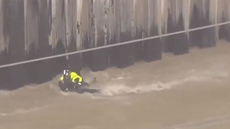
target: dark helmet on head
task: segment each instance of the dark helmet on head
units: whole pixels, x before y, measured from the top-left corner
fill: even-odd
[[[66,69],[64,70],[63,71],[63,75],[65,76],[69,76],[70,75],[70,71]]]

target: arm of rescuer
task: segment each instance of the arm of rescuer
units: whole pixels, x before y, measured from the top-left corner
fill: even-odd
[[[78,83],[80,86],[82,82],[82,80],[83,80],[81,76],[80,76],[76,73],[75,72],[71,72],[70,74],[72,82],[75,83],[76,83],[77,78],[78,80],[77,84]]]

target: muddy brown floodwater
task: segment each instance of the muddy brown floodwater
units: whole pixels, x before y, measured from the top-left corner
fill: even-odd
[[[128,68],[123,69],[111,68],[105,71],[94,73],[83,70],[82,72],[86,79],[90,80],[92,77],[97,76],[97,82],[91,87],[102,90],[100,93],[86,93],[82,94],[72,93],[62,93],[57,86],[57,78],[50,82],[37,86],[26,86],[14,91],[0,91],[0,129],[229,129],[230,124],[230,43],[223,41],[219,41],[216,47],[201,50],[197,48],[192,49],[189,54],[178,56],[174,56],[169,54],[165,54],[163,60],[150,63],[139,63]]]

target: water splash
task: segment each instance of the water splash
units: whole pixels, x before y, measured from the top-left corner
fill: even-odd
[[[21,108],[14,110],[16,111],[5,113],[0,113],[0,116],[6,117],[4,116],[10,116],[18,114],[22,114],[29,113],[41,110],[42,109],[46,107],[44,106],[42,107],[35,107],[28,109]]]
[[[12,91],[8,91],[0,90],[0,95],[3,96],[9,96],[14,94],[14,92]]]
[[[211,80],[218,81],[222,79],[220,78],[225,78],[229,76],[229,73],[226,71],[217,70],[205,71],[200,71],[193,69],[194,70],[186,71],[188,72],[184,75],[178,78],[176,78],[173,80],[164,82],[160,81],[156,81],[151,83],[152,84],[140,84],[136,86],[129,86],[122,83],[125,80],[130,80],[123,77],[118,77],[116,80],[115,82],[113,77],[110,82],[105,83],[100,86],[97,87],[97,89],[101,92],[99,93],[84,93],[84,95],[97,96],[111,96],[109,97],[120,95],[129,94],[133,94],[133,93],[137,94],[144,93],[148,93],[156,91],[168,90],[176,86],[178,86],[182,85],[186,83],[192,82],[196,82],[207,81]],[[67,93],[61,92],[60,94],[64,95],[65,96],[72,96],[77,94],[75,93]],[[118,82],[121,81],[120,83]]]
[[[182,79],[175,80],[167,82],[155,82],[149,85],[139,85],[135,87],[125,86],[127,85],[117,84],[111,85],[101,88],[101,94],[106,96],[110,96],[126,94],[135,93],[146,93],[150,92],[157,91],[167,90],[173,88],[174,86],[178,86],[185,83],[190,82],[199,81],[203,81],[207,80],[212,79],[211,77],[201,76],[192,76]]]

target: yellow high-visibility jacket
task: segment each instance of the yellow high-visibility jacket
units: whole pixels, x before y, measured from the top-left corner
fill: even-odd
[[[70,78],[73,83],[75,83],[77,78],[79,81],[80,82],[77,82],[78,84],[79,83],[81,83],[83,79],[82,78],[82,77],[78,75],[78,74],[74,72],[70,72]],[[64,78],[63,74],[60,79],[62,82]]]

